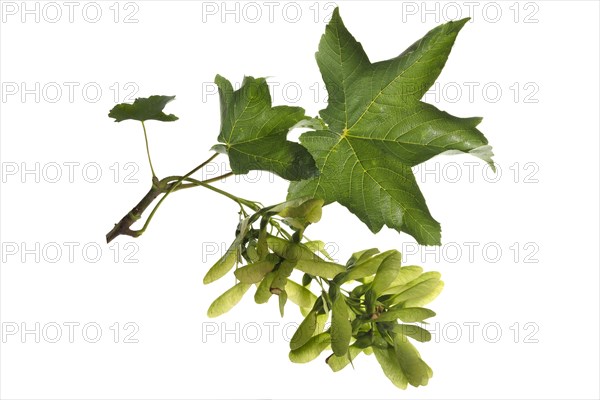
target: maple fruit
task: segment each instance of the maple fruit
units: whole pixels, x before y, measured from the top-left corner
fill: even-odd
[[[208,311],[208,317],[216,317],[232,309],[254,285],[254,302],[262,305],[275,296],[282,317],[288,300],[298,306],[304,317],[290,341],[289,359],[297,364],[313,360],[326,350],[332,351],[325,360],[334,373],[352,363],[362,353],[375,356],[387,378],[399,388],[427,385],[433,371],[422,359],[411,341],[428,342],[432,335],[420,324],[436,314],[424,307],[438,296],[444,285],[438,272],[424,272],[419,266],[402,266],[400,252],[368,249],[354,253],[345,264],[336,263],[325,250],[323,242],[308,240],[304,234],[311,224],[319,223],[324,205],[336,202],[344,206],[376,233],[384,226],[412,235],[422,245],[440,245],[441,226],[431,215],[411,169],[439,154],[467,153],[482,159],[493,168],[492,153],[487,140],[477,128],[482,118],[457,118],[420,100],[444,67],[457,35],[468,20],[453,21],[437,26],[396,58],[371,63],[361,44],[349,33],[336,9],[320,41],[316,59],[329,95],[327,107],[316,117],[309,117],[301,107],[273,106],[265,78],[245,77],[238,91],[224,76],[215,77],[220,99],[221,127],[212,156],[184,175],[157,179],[152,166],[145,123],[148,119],[166,122],[178,120],[176,116],[162,111],[175,96],[153,96],[136,99],[133,104],[117,104],[108,115],[116,121],[135,120],[142,124],[152,177],[152,186],[146,195],[107,235],[108,242],[121,235],[141,236],[161,204],[173,192],[196,187],[209,189],[237,203],[240,217],[234,240],[228,250],[206,273],[203,283],[210,284],[233,272],[237,283],[214,301]],[[258,202],[238,197],[211,184],[234,174],[245,174],[253,170],[270,171],[290,182],[286,201],[265,208]],[[231,171],[219,177],[201,181],[192,177],[220,154],[227,155]],[[130,228],[160,196],[141,229]],[[309,129],[300,136],[300,143],[288,140],[288,133],[297,128]]]

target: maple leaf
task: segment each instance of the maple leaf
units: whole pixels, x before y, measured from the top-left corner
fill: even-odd
[[[172,114],[166,114],[162,111],[168,103],[175,99],[175,96],[170,96],[154,95],[147,98],[136,98],[133,104],[122,103],[117,105],[110,110],[108,116],[115,119],[115,122],[120,122],[126,120],[136,120],[138,121],[155,120],[166,122],[176,121],[179,118]]]
[[[444,66],[457,35],[468,19],[446,23],[435,28],[397,57],[372,64],[358,41],[349,33],[336,8],[321,40],[316,58],[329,95],[328,106],[319,113],[329,129],[308,132],[301,135],[300,142],[313,156],[319,169],[319,177],[290,184],[288,198],[307,196],[323,199],[326,203],[337,202],[345,206],[376,233],[385,225],[410,234],[422,245],[440,245],[441,225],[431,216],[411,168],[441,153],[470,153],[486,161],[493,167],[491,148],[483,134],[476,127],[482,118],[458,118],[420,100],[435,81]]]
[[[304,109],[300,107],[278,106],[273,108],[268,85],[264,78],[245,77],[239,90],[235,91],[228,80],[218,75],[214,80],[219,89],[221,109],[221,127],[218,139],[224,145],[215,145],[213,149],[228,154],[232,171],[237,174],[244,174],[252,170],[263,170],[270,171],[288,180],[297,180],[310,178],[316,176],[318,172],[315,162],[309,152],[302,145],[287,140],[287,134],[291,129],[309,124],[312,119],[306,117]]]

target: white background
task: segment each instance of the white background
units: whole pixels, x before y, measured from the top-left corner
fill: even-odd
[[[104,243],[104,235],[149,189],[149,174],[140,125],[130,121],[116,124],[106,116],[109,109],[137,87],[136,96],[178,95],[166,110],[181,117],[176,123],[147,123],[155,168],[159,177],[185,173],[207,157],[219,131],[218,99],[211,84],[216,72],[239,84],[244,75],[270,76],[275,103],[303,105],[314,116],[324,105],[324,90],[314,91],[320,75],[313,57],[332,5],[316,2],[226,4],[238,13],[223,15],[223,3],[161,1],[98,2],[102,14],[95,24],[94,6],[79,2],[69,23],[68,7],[58,2],[63,17],[55,23],[56,7],[38,3],[39,23],[34,12],[21,22],[22,4],[4,1],[1,31],[1,221],[2,225],[1,310],[2,329],[0,391],[1,398],[126,398],[146,399],[181,398],[598,398],[598,264],[598,92],[599,6],[597,2],[476,3],[428,3],[426,11],[421,2],[339,2],[343,20],[374,61],[394,57],[436,25],[460,13],[474,17],[459,36],[435,93],[426,99],[456,116],[484,116],[480,127],[493,145],[501,175],[487,174],[479,160],[465,156],[439,157],[426,163],[429,173],[416,175],[434,217],[442,223],[444,248],[418,249],[410,237],[385,229],[375,236],[342,206],[326,206],[322,222],[306,233],[327,242],[341,263],[354,251],[370,247],[403,249],[407,262],[441,271],[447,288],[431,306],[436,311],[434,341],[417,346],[435,372],[429,386],[400,392],[385,378],[373,357],[360,356],[352,367],[334,375],[321,359],[302,366],[288,362],[284,324],[300,322],[300,314],[291,308],[281,320],[274,301],[258,307],[249,294],[235,310],[215,321],[205,315],[211,301],[233,283],[230,278],[206,287],[201,284],[204,273],[219,256],[212,250],[231,241],[237,218],[235,204],[201,188],[174,194],[160,209],[146,233],[137,240],[121,236],[111,248]],[[286,182],[267,176],[216,184],[239,195],[271,204],[285,199]],[[21,337],[22,328],[34,330],[40,324],[39,344],[33,332]],[[102,328],[102,336],[93,344],[93,325]],[[126,183],[125,174],[133,171],[138,183]],[[66,323],[76,323],[71,344]],[[38,162],[40,173],[22,174],[24,168],[35,169]],[[22,83],[34,92],[21,98]],[[72,183],[66,163],[75,163]],[[75,242],[72,260],[65,243]],[[58,324],[63,336],[52,344]],[[131,12],[137,24],[122,21]],[[54,184],[57,163],[62,176]],[[98,167],[103,176],[92,184]],[[103,251],[96,263],[94,249]],[[75,85],[72,100],[67,85]],[[224,168],[222,156],[214,168]],[[92,322],[86,336],[81,329]]]

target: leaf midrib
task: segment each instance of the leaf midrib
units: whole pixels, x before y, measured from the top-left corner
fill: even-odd
[[[347,141],[356,159],[360,165],[366,175],[368,175],[371,180],[381,189],[402,209],[403,213],[402,217],[403,219],[406,217],[410,218],[417,224],[418,224],[422,232],[425,232],[430,238],[434,243],[437,239],[431,235],[427,229],[416,219],[412,217],[405,212],[409,209],[399,202],[389,193],[387,189],[380,184],[369,172],[363,165],[355,150],[350,141],[346,137],[342,138],[342,139]],[[414,199],[418,201],[419,199],[416,198],[413,193],[403,190],[403,191],[409,195]],[[364,197],[364,191],[363,194],[363,202],[366,201]],[[406,226],[406,224],[404,223],[401,225]]]
[[[382,88],[365,109],[358,119],[354,122],[352,126],[348,128],[347,125],[347,120],[346,123],[346,127],[348,131],[354,127],[358,123],[359,123],[375,102],[383,93],[388,87],[394,83],[405,74],[405,72],[411,68],[417,63],[430,51],[433,46],[430,42],[428,48],[425,50],[422,49],[419,57],[413,62],[408,66],[402,70],[402,72],[393,79],[383,88]],[[371,68],[375,64],[370,63]],[[344,91],[344,95],[346,98],[346,94]]]
[[[242,117],[247,110],[250,105],[251,101],[249,100],[246,104],[244,108],[237,118],[235,120],[229,133],[229,137],[227,139],[226,144],[231,147],[231,139],[233,135],[233,133],[236,127],[238,122]],[[228,107],[232,105],[230,103]]]

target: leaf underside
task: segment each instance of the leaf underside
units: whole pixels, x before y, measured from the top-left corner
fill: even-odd
[[[304,196],[322,198],[326,203],[337,202],[345,206],[376,233],[385,225],[410,234],[422,245],[440,245],[441,226],[431,215],[413,174],[411,168],[441,153],[471,153],[493,166],[491,150],[485,137],[476,127],[482,118],[458,118],[419,100],[435,81],[444,66],[456,37],[468,19],[446,23],[435,28],[397,57],[389,60],[371,63],[362,47],[346,29],[336,8],[320,42],[316,58],[329,95],[328,106],[319,113],[329,129],[306,132],[299,139],[313,156],[319,169],[319,177],[290,184],[288,198]]]
[[[178,117],[172,114],[165,114],[163,111],[164,107],[170,102],[175,99],[175,96],[170,96],[154,95],[147,98],[139,98],[135,99],[133,104],[123,103],[117,105],[110,110],[108,116],[115,119],[115,122],[120,122],[126,120],[135,120],[139,121],[154,120],[169,122],[178,120]]]

